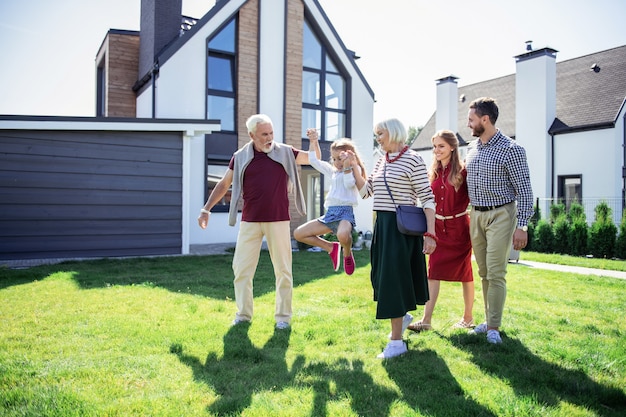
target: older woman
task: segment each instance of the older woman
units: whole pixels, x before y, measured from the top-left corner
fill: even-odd
[[[425,255],[433,252],[436,247],[435,224],[435,203],[425,164],[420,155],[410,149],[406,144],[407,132],[403,124],[398,119],[387,119],[375,125],[374,130],[377,142],[385,153],[376,163],[372,172],[366,180],[359,177],[355,179],[362,198],[375,197],[373,206],[376,216],[371,252],[371,277],[374,299],[377,303],[376,319],[390,319],[391,325],[390,341],[378,358],[385,359],[401,355],[407,352],[407,346],[401,337],[413,318],[408,312],[416,309],[418,305],[424,305],[429,299]],[[396,205],[416,205],[419,198],[427,219],[427,232],[423,236],[411,236],[400,233],[396,224]],[[358,168],[356,158],[352,158],[351,163],[354,169]]]

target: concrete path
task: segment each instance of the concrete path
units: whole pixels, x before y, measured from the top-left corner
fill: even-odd
[[[527,266],[533,268],[557,271],[589,275],[605,276],[622,279],[626,279],[626,272],[618,271],[597,269],[571,266],[528,261],[522,259],[516,264]]]

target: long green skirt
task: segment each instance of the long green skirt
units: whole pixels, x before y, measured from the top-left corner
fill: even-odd
[[[402,317],[409,311],[416,310],[417,305],[424,305],[429,299],[426,261],[423,252],[423,237],[405,235],[399,232],[397,228],[395,212],[378,211],[375,222],[371,250],[371,280],[374,298],[377,303],[376,319],[386,319]]]

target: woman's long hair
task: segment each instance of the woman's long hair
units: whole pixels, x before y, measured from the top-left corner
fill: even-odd
[[[361,170],[361,175],[363,179],[367,181],[367,177],[365,167],[354,144],[352,140],[348,138],[342,138],[333,142],[330,147],[331,152],[335,150],[339,152],[344,151],[352,151],[355,155],[359,166]]]
[[[440,130],[430,139],[432,144],[437,137],[441,138],[453,149],[449,163],[449,174],[447,180],[453,186],[457,191],[463,182],[463,176],[461,173],[464,167],[463,163],[460,158],[458,150],[459,148],[459,142],[455,133],[449,130]],[[443,167],[440,161],[433,157],[433,161],[429,173],[429,179],[431,183],[438,178],[440,171],[443,172]]]

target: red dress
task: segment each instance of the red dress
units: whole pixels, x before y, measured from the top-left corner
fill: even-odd
[[[436,212],[435,229],[438,240],[436,250],[429,256],[428,279],[461,282],[468,282],[473,281],[473,275],[471,261],[472,250],[469,231],[469,215],[459,215],[466,212],[469,204],[465,168],[462,172],[463,182],[457,192],[452,185],[448,182],[449,168],[447,167],[443,171],[439,170],[439,175],[431,185],[436,201]],[[443,220],[440,216],[446,217]]]

